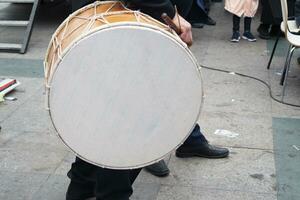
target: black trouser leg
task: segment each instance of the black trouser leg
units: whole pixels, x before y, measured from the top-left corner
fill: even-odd
[[[73,12],[90,3],[94,2],[96,0],[70,0],[72,11]]]
[[[261,23],[267,26],[268,25],[274,24],[274,19],[273,14],[271,10],[271,6],[270,5],[269,0],[260,0],[260,2],[262,6],[261,18],[260,19]]]
[[[97,200],[129,200],[129,198],[133,192],[132,185],[132,184],[140,171],[140,169],[134,170],[113,170],[109,169],[99,168],[97,171],[97,175],[96,194]]]
[[[134,181],[138,175],[141,169],[131,170],[117,170],[105,169],[88,163],[84,161],[77,157],[70,170],[68,174],[69,178],[71,179],[71,183],[67,193],[67,196],[71,199],[75,199],[84,195],[91,193],[98,198],[96,200],[128,200],[132,193],[132,185]]]
[[[170,1],[174,4],[172,5],[176,5],[179,13],[183,18],[186,18],[188,15],[191,9],[193,2],[193,0],[172,0]]]
[[[73,162],[71,168],[67,175],[72,181],[87,184],[85,183],[95,184],[96,180],[95,178],[96,172],[97,167],[89,163],[88,163],[77,157],[76,158],[74,164]]]
[[[245,32],[249,31],[250,33],[251,29],[251,24],[252,18],[250,17],[244,17],[244,30]]]
[[[197,0],[193,1],[193,3],[187,18],[189,20],[187,21],[193,22],[204,23],[206,22],[208,17],[207,13],[203,10],[197,5],[196,1]]]
[[[238,15],[233,15],[233,31],[239,31],[240,29],[240,17],[236,16]]]
[[[96,167],[76,157],[76,159],[68,173],[68,176],[71,180],[66,195],[66,200],[84,199],[87,198],[93,197],[95,196],[96,176]]]

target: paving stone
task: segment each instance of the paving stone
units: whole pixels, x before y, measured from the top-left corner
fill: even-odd
[[[53,127],[50,119],[49,114],[45,107],[45,96],[42,89],[40,89],[37,93],[33,95],[33,97],[28,100],[28,103],[26,103],[20,106],[11,116],[2,122],[2,127],[10,130],[11,131],[21,131],[19,130],[30,132],[51,132],[53,131]]]
[[[272,120],[271,116],[266,116],[258,114],[250,114],[238,112],[205,111],[203,111],[200,118],[199,123],[201,127],[203,133],[212,144],[224,146],[239,147],[250,148],[269,149],[273,149],[272,130]],[[229,137],[225,135],[216,135],[215,133],[217,129],[221,130],[225,130],[234,133],[239,134],[235,137]]]
[[[0,184],[0,199],[3,200],[31,200],[34,194],[34,193],[38,191],[40,187],[47,178],[49,176],[48,174],[26,173],[22,173],[8,172],[0,171],[0,175],[1,179]]]
[[[278,193],[278,200],[299,199],[295,197],[300,197],[300,193],[299,189],[300,185],[300,167],[299,169],[300,161],[300,129],[299,122],[300,124],[300,119],[282,118],[273,118],[274,141],[275,159],[276,172]]]
[[[0,58],[0,70],[1,76],[10,77],[26,77],[39,78],[43,78],[44,76],[44,71],[43,60],[37,59],[18,59]]]
[[[43,86],[43,80],[41,79],[31,78],[15,77],[11,77],[16,79],[21,82],[21,85],[16,88],[15,90],[8,94],[8,96],[12,96],[17,98],[17,100],[15,101],[9,101],[1,102],[0,105],[0,111],[1,109],[0,116],[0,123],[7,119],[10,116],[17,110],[29,101],[33,99],[33,95],[36,99],[37,98],[36,94],[40,94],[37,96],[42,99],[41,93],[42,95],[44,91]]]
[[[73,152],[69,152],[63,159],[61,163],[56,169],[54,173],[55,175],[59,175],[66,176],[67,172],[70,170],[71,166],[71,165],[75,160],[75,154]]]
[[[154,200],[156,199],[161,186],[159,185],[161,184],[153,183],[138,183],[133,185],[134,192],[131,199],[134,200]]]
[[[61,200],[65,199],[65,196],[69,182],[69,179],[66,177],[68,176],[51,175],[41,186],[37,192],[36,191],[32,199],[33,200]]]
[[[204,109],[208,111],[215,111],[234,112],[256,114],[266,114],[271,112],[271,108],[270,103],[271,100],[268,94],[268,91],[265,87],[258,83],[248,79],[243,79],[236,76],[228,75],[216,74],[210,72],[204,79]]]
[[[275,194],[264,193],[252,192],[232,191],[223,190],[219,190],[208,188],[199,187],[185,186],[176,186],[163,185],[157,198],[157,200],[164,200],[168,199],[177,200],[188,200],[186,199],[193,200],[221,200],[219,199],[226,200],[241,200],[239,199],[248,200],[275,200],[277,199]]]
[[[219,159],[191,158],[186,158],[184,159],[173,156],[169,164],[170,172],[171,170],[170,176],[160,180],[163,185],[178,186],[186,186],[193,187],[193,186],[223,190],[234,191],[240,191],[258,193],[276,193],[276,181],[274,177],[275,171],[274,160],[274,156],[272,152],[263,150],[238,149],[234,148],[229,150],[231,151],[229,158]],[[263,163],[268,163],[267,165]]]
[[[60,164],[68,152],[65,146],[58,142],[58,138],[44,134],[40,133],[25,133],[20,136],[16,137],[5,143],[0,146],[0,171],[22,172],[44,173],[48,174],[53,173]]]

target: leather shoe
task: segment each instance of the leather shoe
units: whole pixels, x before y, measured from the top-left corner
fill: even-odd
[[[196,157],[215,158],[224,158],[228,156],[229,154],[229,150],[226,148],[222,148],[211,145],[207,142],[203,142],[202,144],[194,145],[191,146],[185,145],[180,146],[176,151],[176,156],[179,157],[183,158],[187,157],[191,157],[198,156]]]
[[[94,184],[85,184],[72,181],[71,181],[68,188],[66,195],[66,200],[85,200],[89,198],[95,197],[95,191]]]
[[[162,160],[158,162],[149,166],[145,167],[145,170],[152,174],[152,175],[160,177],[165,177],[169,175],[170,171],[167,166],[165,162],[163,161],[165,160]]]
[[[269,31],[269,25],[260,24],[260,25],[257,30],[259,34],[259,36],[262,40],[263,39],[267,40],[271,38]]]
[[[285,35],[281,30],[279,25],[272,25],[271,30],[270,28],[270,33],[269,33],[271,37],[279,37],[277,36],[281,37],[285,37]]]
[[[199,22],[192,22],[191,24],[193,28],[203,28],[204,26],[204,24]]]
[[[208,16],[206,21],[205,24],[207,25],[211,25],[212,26],[216,25],[216,21],[211,18]]]

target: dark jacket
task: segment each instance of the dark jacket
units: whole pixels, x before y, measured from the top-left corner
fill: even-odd
[[[297,23],[298,27],[300,24],[300,0],[296,0],[295,3],[295,10],[294,11],[295,15],[295,19]]]
[[[133,7],[138,9],[147,14],[148,14],[157,19],[160,19],[162,13],[167,13],[168,16],[172,18],[175,16],[175,10],[173,4],[170,0],[126,0],[125,2],[130,4],[130,6],[132,5]]]
[[[138,9],[147,14],[148,14],[157,19],[160,19],[162,13],[167,13],[168,16],[172,18],[175,16],[175,10],[171,0],[122,0],[127,4],[128,4],[134,8]],[[95,1],[96,0],[70,0],[71,2],[72,11],[74,11],[86,5]]]

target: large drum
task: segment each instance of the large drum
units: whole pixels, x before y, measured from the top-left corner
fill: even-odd
[[[133,11],[126,8],[119,2],[96,2],[77,11],[68,17],[59,27],[53,36],[48,49],[45,61],[45,70],[47,93],[47,104],[53,124],[60,138],[77,156],[90,163],[103,167],[115,169],[130,169],[142,167],[156,162],[164,157],[182,143],[194,127],[199,115],[202,96],[201,79],[197,63],[189,49],[169,27],[150,17],[137,11]]]

